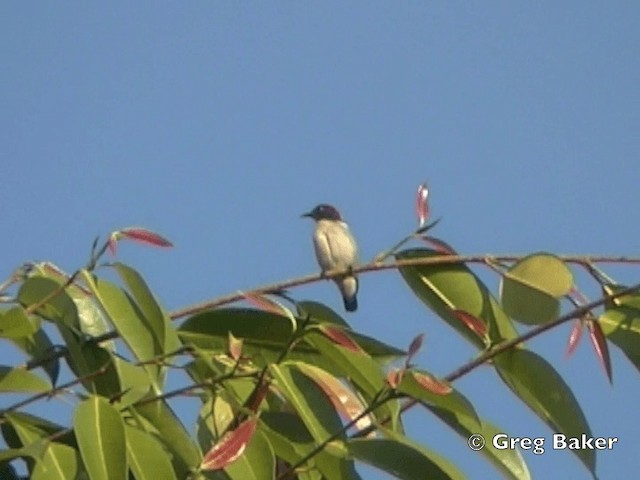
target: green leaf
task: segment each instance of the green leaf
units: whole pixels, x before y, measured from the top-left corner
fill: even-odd
[[[522,259],[512,266],[503,276],[528,286],[555,298],[560,298],[568,294],[571,290],[574,284],[573,275],[571,271],[561,259],[554,255],[543,252],[530,255]]]
[[[528,468],[521,454],[519,449],[511,449],[499,450],[493,446],[492,440],[496,435],[505,431],[503,428],[498,427],[483,419],[478,422],[465,415],[456,414],[453,411],[433,406],[426,406],[430,410],[462,437],[464,441],[471,445],[472,439],[469,437],[473,437],[473,441],[480,441],[484,443],[484,447],[477,451],[493,464],[505,477],[515,480],[530,480],[531,478]]]
[[[49,443],[41,460],[37,461],[31,476],[31,480],[64,480],[80,478],[85,474],[79,452],[75,448],[59,443],[52,442]]]
[[[87,335],[92,336],[98,336],[107,333],[111,329],[100,308],[96,305],[88,291],[76,283],[65,285],[70,277],[56,266],[48,262],[41,262],[33,265],[30,274],[30,278],[39,277],[48,279],[53,281],[59,286],[66,285],[64,290],[66,295],[70,297],[75,304],[77,311],[78,322],[80,330]],[[114,341],[102,342],[102,346],[112,351],[116,349]]]
[[[169,316],[166,311],[162,308],[141,275],[134,269],[122,263],[115,263],[114,267],[127,286],[154,332],[156,337],[163,343],[165,352],[169,352],[177,349],[182,346],[171,323]]]
[[[260,366],[275,361],[286,346],[292,334],[291,320],[285,316],[263,311],[243,308],[222,308],[199,313],[189,318],[178,328],[178,334],[184,343],[193,345],[199,348],[219,352],[228,350],[228,333],[243,341],[243,352]],[[349,332],[350,337],[378,361],[385,362],[399,358],[404,352],[370,337],[354,332]],[[322,360],[317,350],[303,340],[297,343],[290,354],[292,358],[313,363]]]
[[[277,387],[293,406],[300,416],[316,442],[321,443],[338,431],[342,429],[342,424],[338,414],[328,398],[316,383],[297,368],[297,362],[286,362],[280,365],[273,364],[269,366],[276,382]],[[340,437],[344,439],[344,432]]]
[[[13,368],[8,366],[0,366],[0,392],[38,393],[47,391],[51,389],[52,385],[47,381],[36,374],[18,367]]]
[[[88,271],[82,271],[83,277],[89,287],[113,324],[123,340],[128,346],[138,360],[146,361],[164,353],[164,337],[160,338],[152,327],[148,319],[146,319],[143,312],[133,299],[123,290],[114,284],[102,279],[92,276]],[[154,379],[158,377],[159,367],[155,365],[146,365],[145,369],[151,374]]]
[[[22,305],[36,305],[45,300],[47,301],[36,310],[37,314],[54,322],[57,326],[64,340],[69,351],[69,364],[76,376],[83,377],[93,372],[87,364],[87,360],[82,352],[81,346],[84,342],[84,336],[80,330],[79,314],[75,303],[65,290],[60,290],[61,286],[58,281],[42,277],[30,277],[23,283],[18,293],[18,299]]]
[[[405,373],[397,389],[400,392],[427,405],[437,407],[449,411],[459,417],[463,416],[467,417],[470,425],[476,424],[478,427],[480,421],[472,404],[459,392],[452,388],[448,394],[443,395],[439,395],[425,388],[416,378],[416,373],[431,375],[426,372],[418,370],[412,370]]]
[[[260,417],[260,428],[271,444],[276,455],[292,465],[310,453],[315,446],[313,438],[299,416],[294,413],[284,412],[274,412],[264,411]],[[324,451],[311,457],[301,469],[298,475],[300,479],[311,480],[329,479],[356,480],[360,478],[355,470],[353,461],[335,457]]]
[[[548,425],[554,433],[561,433],[569,437],[579,437],[583,434],[591,436],[590,429],[585,416],[575,396],[563,379],[547,361],[533,352],[523,349],[511,349],[494,358],[494,363],[498,373],[507,386],[535,413]],[[595,475],[595,451],[587,449],[572,450],[578,457],[591,473]]]
[[[46,333],[43,329],[39,329],[33,336],[16,339],[9,339],[14,345],[33,359],[38,359],[43,358],[51,354],[54,348],[52,343]],[[50,378],[53,385],[57,383],[60,367],[60,360],[57,358],[44,363],[42,367]]]
[[[1,422],[0,425],[4,437],[10,447],[14,448],[18,448],[29,445],[39,439],[55,435],[59,437],[59,433],[63,430],[62,426],[39,417],[21,412],[4,412],[4,416],[8,422]]]
[[[46,299],[47,301],[34,312],[45,318],[61,322],[71,329],[79,332],[79,326],[78,313],[75,304],[66,291],[60,289],[61,285],[57,282],[51,279],[42,277],[31,277],[23,282],[18,292],[18,300],[22,305],[29,306],[36,305]],[[54,294],[55,292],[55,296],[49,297]]]
[[[275,472],[275,458],[273,450],[269,442],[260,431],[256,431],[247,446],[245,450],[239,458],[225,468],[226,473],[233,479],[238,480],[273,480]]]
[[[386,379],[380,365],[365,353],[357,353],[336,344],[316,332],[311,332],[305,336],[306,341],[322,354],[322,361],[316,364],[335,375],[347,378],[357,386],[367,401],[371,402],[386,385]],[[377,409],[374,413],[381,418],[390,418],[393,430],[401,427],[398,419],[400,408],[399,401],[391,400]]]
[[[427,478],[431,480],[446,480],[465,479],[464,475],[457,469],[455,465],[436,453],[412,441],[405,437],[383,429],[388,438],[352,439],[347,442],[348,450],[356,459],[376,467],[400,479],[413,480],[420,478]]]
[[[560,304],[558,299],[568,294],[573,286],[573,276],[571,271],[562,260],[555,256],[547,253],[538,253],[523,258],[506,271],[501,280],[500,291],[501,303],[507,314],[525,324],[541,324],[552,320],[558,316],[560,309]]]
[[[171,464],[168,453],[160,442],[152,433],[146,432],[130,425],[125,425],[126,442],[127,450],[127,458],[133,474],[136,480],[176,480],[177,477]]]
[[[184,343],[194,345],[200,348],[219,351],[226,351],[228,346],[228,338],[229,332],[235,337],[243,340],[244,353],[250,356],[259,355],[274,361],[290,339],[292,332],[291,320],[285,316],[258,310],[235,308],[225,308],[202,312],[191,317],[184,322],[178,330],[178,334]]]
[[[200,451],[175,414],[165,400],[156,400],[133,407],[128,407],[132,414],[140,416],[139,421],[146,420],[150,425],[144,429],[152,428],[159,438],[166,446],[172,455],[172,463],[178,478],[185,478],[190,470],[197,468],[202,459]]]
[[[35,319],[30,319],[25,310],[22,306],[16,306],[4,312],[0,313],[0,337],[17,339],[32,336],[40,327],[40,322]]]
[[[401,275],[416,295],[421,300],[440,317],[478,348],[484,348],[486,343],[468,328],[452,311],[459,310],[483,320],[488,327],[489,337],[494,344],[504,340],[516,338],[518,334],[511,321],[487,288],[464,263],[442,264],[408,266],[399,268]],[[427,259],[442,256],[439,252],[429,249],[410,249],[395,254],[398,260],[423,258]]]
[[[131,405],[145,397],[150,391],[152,387],[152,382],[147,372],[143,367],[135,365],[119,357],[112,355],[113,366],[117,373],[119,380],[119,384],[120,392],[124,392],[118,399],[118,406],[121,408]]]
[[[61,442],[65,441],[65,436],[59,435],[64,431],[63,427],[36,416],[19,412],[8,412],[4,414],[6,421],[1,423],[2,433],[8,445],[13,448],[21,448],[23,453],[31,458],[25,459],[32,474],[31,478],[43,480],[48,479],[59,479],[76,478],[78,473],[82,471],[81,462],[77,451],[69,445],[57,442],[51,442],[47,440],[55,435]],[[44,474],[50,474],[49,478]]]
[[[94,302],[92,297],[76,289],[76,292],[70,291],[69,294],[76,306],[78,314],[80,329],[86,336],[95,337],[100,336],[112,330],[111,327],[99,306]],[[115,342],[112,340],[101,342],[101,346],[111,351],[116,351]]]
[[[383,365],[393,361],[397,360],[406,355],[406,352],[401,349],[391,346],[376,339],[351,330],[348,335],[368,354]]]
[[[615,344],[623,352],[636,368],[640,371],[640,309],[633,308],[626,306],[620,306],[605,310],[599,319],[600,324],[607,338]]]
[[[309,431],[298,415],[290,412],[282,412],[264,411],[260,417],[260,425],[271,444],[276,454],[289,463],[294,463],[313,449],[314,445],[314,441]]]
[[[346,328],[351,328],[349,325],[339,314],[329,307],[321,303],[313,301],[301,301],[296,303],[298,314],[303,319],[308,318],[314,322],[322,324],[327,323],[337,325]]]
[[[24,456],[23,450],[21,449],[1,449],[0,452],[0,463],[12,460]]]
[[[123,420],[119,412],[102,397],[93,396],[77,405],[74,415],[74,429],[82,459],[92,480],[124,480],[128,479],[127,447]]]
[[[534,325],[546,323],[555,319],[559,315],[560,309],[560,301],[556,298],[544,292],[505,276],[501,279],[500,294],[500,298],[502,306],[507,314],[512,318],[526,325]]]
[[[107,397],[121,393],[121,387],[118,374],[113,365],[114,358],[113,353],[94,343],[80,343],[74,347],[77,354],[72,358],[70,363],[74,371],[83,371],[85,375],[98,372],[103,372],[90,378],[83,379],[82,384],[88,391],[97,394]],[[81,355],[82,365],[77,365],[76,359]]]

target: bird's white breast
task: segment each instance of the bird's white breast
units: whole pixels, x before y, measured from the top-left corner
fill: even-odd
[[[358,255],[357,246],[354,239],[349,230],[348,225],[344,222],[321,220],[317,222],[313,238],[316,256],[320,267],[324,270],[328,270],[353,266],[358,262]]]

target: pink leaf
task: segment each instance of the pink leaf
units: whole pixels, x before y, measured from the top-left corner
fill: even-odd
[[[251,304],[260,309],[279,315],[287,314],[286,310],[279,304],[271,300],[264,295],[248,292],[240,292],[244,299]]]
[[[412,374],[415,380],[423,387],[428,391],[437,395],[445,395],[449,394],[452,390],[451,386],[445,382],[441,381],[430,375],[424,373],[414,372]]]
[[[320,387],[330,400],[336,410],[342,417],[352,421],[358,417],[365,411],[366,407],[357,395],[343,383],[338,379],[324,370],[315,366],[302,364],[299,368],[306,375],[310,378]],[[374,418],[370,415],[366,415],[356,421],[355,427],[360,430],[370,427]]]
[[[208,451],[204,457],[200,466],[201,470],[218,470],[224,468],[239,458],[245,450],[252,437],[255,432],[257,421],[255,418],[250,418],[241,423],[235,430],[225,433],[221,439]]]
[[[418,188],[416,198],[416,214],[418,218],[419,223],[419,227],[422,227],[428,219],[430,214],[430,210],[428,200],[429,191],[426,183],[422,183]]]
[[[405,372],[405,369],[399,369],[395,368],[388,371],[386,378],[387,382],[391,388],[396,389],[401,382]]]
[[[118,238],[118,232],[113,232],[110,236],[108,242],[108,249],[112,256],[116,256],[116,249]]]
[[[233,335],[230,331],[228,334],[229,352],[230,356],[237,362],[241,359],[242,355],[243,340],[235,337]]]
[[[121,230],[119,233],[124,238],[158,247],[172,247],[173,245],[170,241],[158,234],[149,230],[139,227],[132,227]]]
[[[571,356],[574,352],[582,337],[583,325],[583,319],[577,319],[574,323],[573,327],[571,331],[567,346],[566,357]]]
[[[317,327],[320,331],[322,333],[334,343],[343,347],[356,353],[364,353],[361,347],[342,330],[341,329],[331,325],[324,324]]]
[[[434,247],[434,250],[440,253],[450,255],[456,255],[456,251],[449,245],[445,242],[437,238],[428,235],[424,235],[419,237],[423,241],[433,247]]]
[[[462,310],[455,309],[451,312],[461,321],[472,331],[478,335],[482,339],[486,338],[487,333],[487,328],[484,322],[480,319]]]
[[[140,243],[142,243],[158,247],[170,247],[174,246],[171,242],[160,235],[147,229],[140,227],[129,227],[127,228],[113,232],[110,236],[108,242],[108,248],[111,254],[115,256],[117,242],[121,239],[128,239]]]
[[[601,365],[610,383],[612,384],[612,370],[610,357],[607,342],[601,327],[597,321],[589,321],[587,323],[593,347]]]

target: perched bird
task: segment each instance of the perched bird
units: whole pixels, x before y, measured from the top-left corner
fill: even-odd
[[[327,204],[320,204],[309,212],[302,215],[302,217],[309,217],[315,220],[316,224],[313,239],[317,261],[323,273],[331,270],[352,268],[358,261],[358,251],[356,242],[347,225],[336,208]],[[333,279],[340,290],[344,301],[344,308],[351,313],[357,309],[358,278],[352,274],[347,274]]]

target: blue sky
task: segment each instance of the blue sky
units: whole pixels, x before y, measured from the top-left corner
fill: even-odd
[[[298,217],[320,201],[338,205],[358,238],[365,261],[414,228],[413,195],[419,182],[429,181],[434,215],[443,218],[435,234],[465,253],[525,253],[542,250],[564,253],[637,254],[640,229],[636,220],[640,145],[640,5],[624,1],[612,7],[600,2],[489,2],[129,2],[1,3],[0,8],[0,148],[2,180],[0,199],[4,231],[0,239],[2,277],[26,260],[50,260],[70,271],[84,264],[94,236],[133,224],[146,226],[167,235],[177,246],[169,252],[123,245],[118,257],[141,271],[169,310],[222,294],[316,271],[310,239],[312,226]],[[564,356],[568,325],[528,344],[555,365],[580,399],[595,436],[620,436],[616,449],[598,455],[600,478],[619,478],[640,468],[638,455],[637,372],[613,346],[614,388],[608,385],[586,341],[568,361]],[[426,333],[425,348],[417,359],[420,366],[443,376],[473,356],[475,351],[414,299],[397,274],[386,272],[362,277],[359,311],[347,318],[359,330],[405,347],[417,333]],[[473,401],[479,413],[514,435],[551,437],[552,432],[510,395],[489,368],[463,378],[456,386]],[[470,478],[495,478],[495,471],[460,439],[418,409],[406,421],[409,434],[457,462]],[[573,454],[549,451],[540,457],[524,452],[534,478],[587,478],[587,473]],[[294,291],[298,298],[314,298],[341,309],[336,291],[324,282]],[[608,268],[622,282],[638,282],[638,267]],[[47,406],[61,419],[69,418],[69,404],[53,401]],[[598,295],[592,285],[582,282],[588,295]],[[367,469],[367,478],[386,478]],[[493,287],[497,279],[484,276]]]

